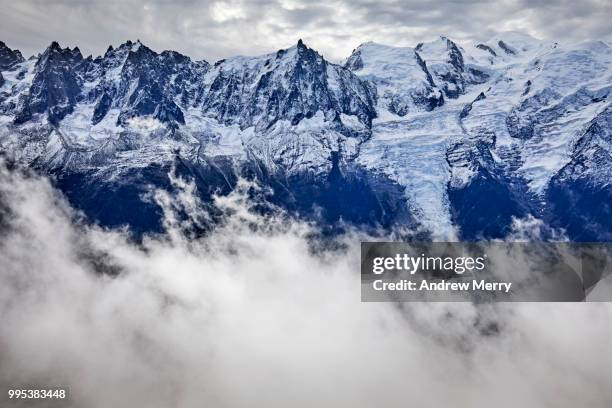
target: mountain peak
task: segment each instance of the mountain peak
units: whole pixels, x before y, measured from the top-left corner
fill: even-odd
[[[498,34],[484,44],[499,51],[498,54],[514,55],[514,54],[537,49],[543,45],[542,41],[528,34],[514,31],[509,31],[505,32],[502,32]]]
[[[115,49],[111,44],[104,55],[104,58],[111,58],[111,59],[124,62],[128,58],[141,58],[143,53],[146,54],[151,54],[151,56],[157,56],[158,54],[146,46],[139,40],[134,41],[128,40],[116,47]]]
[[[64,185],[73,198],[96,201],[103,195],[73,188],[80,179],[88,185],[109,183],[108,201],[117,202],[106,219],[113,219],[127,203],[124,186],[133,181],[158,182],[158,174],[177,159],[198,179],[209,194],[243,176],[254,176],[277,194],[287,194],[289,212],[301,206],[310,214],[315,196],[341,218],[359,211],[360,220],[373,217],[413,217],[422,221],[423,231],[455,231],[458,237],[500,236],[527,208],[544,217],[555,216],[558,201],[569,211],[555,220],[560,225],[577,225],[601,211],[601,201],[610,201],[609,129],[612,116],[607,108],[612,49],[606,41],[551,48],[549,43],[538,43],[528,36],[506,32],[489,42],[464,49],[443,35],[414,48],[365,42],[356,48],[343,67],[328,62],[301,39],[291,40],[286,49],[257,56],[232,57],[211,67],[173,51],[153,52],[136,39],[108,48],[107,55],[85,62],[77,58],[80,50],[53,42],[33,67],[32,63],[9,66],[0,98],[0,144],[38,168],[71,171]],[[336,191],[368,191],[380,185],[381,197],[399,197],[392,204],[370,197],[357,207],[347,202],[350,213],[336,207]],[[570,202],[587,184],[597,189],[584,202]],[[0,64],[15,54],[0,42]],[[493,209],[481,196],[494,193],[500,204]],[[312,183],[322,183],[324,190],[301,190]],[[612,227],[608,211],[605,215],[607,241]],[[129,208],[140,208],[140,202],[128,202]],[[359,184],[344,185],[344,180],[357,180]],[[467,211],[479,212],[476,222]],[[98,215],[97,201],[92,213]]]
[[[440,35],[431,41],[418,43],[414,50],[418,51],[423,51],[426,49],[430,52],[445,53],[449,50],[453,49],[458,48],[457,44],[448,37],[443,35]]]
[[[135,42],[129,39],[120,45],[117,49],[128,49],[135,52],[136,51],[142,46],[144,47],[144,46],[140,40],[138,38]]]
[[[63,49],[57,41],[53,41],[41,56],[46,61],[50,57],[56,55],[60,55],[61,59],[67,58],[69,60],[76,62],[80,61],[83,57],[78,47],[74,47],[72,50],[68,47],[64,48]]]
[[[10,49],[4,42],[0,41],[0,70],[8,69],[15,65],[15,64],[23,62],[25,60],[19,50],[15,49],[15,50]]]
[[[385,45],[378,43],[375,42],[370,40],[362,43],[358,45],[359,46],[352,51],[354,52],[364,48],[373,47],[385,47]]]
[[[285,49],[279,49],[276,53],[276,59],[283,60],[287,61],[292,60],[298,61],[304,59],[324,59],[321,55],[313,49],[308,47],[303,41],[302,39],[299,39],[297,43],[289,48]]]
[[[311,52],[317,52],[313,50],[314,49],[308,47],[303,41],[302,39],[299,39],[295,47],[297,49],[298,55],[302,55],[304,53]]]

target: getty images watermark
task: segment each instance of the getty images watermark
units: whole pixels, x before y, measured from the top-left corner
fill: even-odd
[[[536,242],[524,243],[415,243],[363,242],[361,248],[361,289],[362,301],[456,301],[484,302],[491,301],[511,302],[522,301],[612,301],[612,244],[606,243],[589,244]]]

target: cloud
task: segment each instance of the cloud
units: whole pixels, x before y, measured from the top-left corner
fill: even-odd
[[[70,386],[72,395],[69,406],[84,408],[95,407],[242,406],[427,407],[452,406],[459,407],[573,406],[608,407],[612,401],[609,382],[612,377],[611,308],[609,304],[516,304],[508,305],[360,303],[359,296],[359,237],[347,236],[341,249],[314,253],[309,238],[312,227],[277,216],[262,217],[250,212],[244,190],[254,187],[243,183],[236,193],[217,200],[216,205],[227,215],[224,223],[203,239],[188,239],[183,225],[170,215],[177,209],[197,209],[189,184],[173,179],[183,193],[173,198],[159,191],[156,195],[166,214],[169,234],[134,244],[123,233],[85,226],[46,180],[0,168],[0,321],[0,388],[26,384]]]
[[[198,59],[215,60],[238,54],[255,55],[271,52],[292,45],[300,38],[332,60],[337,61],[347,57],[358,44],[371,40],[388,44],[414,46],[417,42],[431,39],[438,35],[446,35],[459,41],[486,40],[501,30],[518,30],[546,40],[569,42],[591,39],[610,40],[609,22],[612,18],[612,4],[606,1],[590,0],[581,2],[565,1],[502,0],[492,4],[484,0],[465,1],[329,0],[222,0],[198,2],[193,0],[175,1],[159,0],[143,1],[100,1],[77,2],[66,0],[27,0],[19,2],[0,0],[3,12],[0,18],[0,39],[28,54],[41,52],[53,39],[64,45],[79,46],[84,53],[102,54],[110,44],[118,45],[128,39],[140,39],[155,50],[174,49]]]

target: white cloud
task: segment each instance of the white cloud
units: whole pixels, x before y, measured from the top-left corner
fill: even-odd
[[[212,4],[211,9],[211,17],[214,21],[222,23],[227,21],[245,18],[247,16],[245,11],[241,4],[234,1],[217,1]]]
[[[608,407],[612,398],[609,383],[612,377],[611,308],[609,304],[519,304],[476,307],[470,304],[420,304],[360,303],[357,237],[345,237],[346,249],[314,255],[307,237],[311,227],[277,217],[263,218],[248,211],[248,202],[239,192],[216,202],[230,217],[208,237],[190,241],[181,234],[182,223],[165,223],[174,233],[135,245],[120,233],[75,224],[75,215],[45,180],[10,174],[0,165],[0,225],[4,224],[0,238],[0,388],[18,384],[62,384],[71,386],[73,407],[305,406],[362,407],[448,406],[461,407],[573,406]],[[193,208],[196,204],[189,196],[190,185],[174,180],[184,192],[174,204],[169,196],[159,195],[168,215],[176,208]],[[101,268],[120,273],[115,277],[100,273]]]
[[[151,117],[145,117],[138,116],[127,119],[127,123],[128,127],[133,130],[142,133],[152,132],[159,129],[163,127],[163,125],[158,119]]]

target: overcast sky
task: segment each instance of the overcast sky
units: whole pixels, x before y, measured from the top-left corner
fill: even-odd
[[[128,39],[138,39],[155,50],[174,49],[197,59],[212,61],[237,54],[256,55],[290,46],[300,38],[331,60],[339,60],[346,57],[360,43],[371,40],[392,45],[414,46],[417,42],[444,35],[456,40],[488,39],[498,31],[514,30],[524,32],[539,38],[567,42],[589,39],[611,40],[612,1],[608,0],[508,0],[493,2],[485,0],[465,1],[453,0],[417,1],[377,0],[219,0],[215,1],[173,0],[136,1],[126,0],[95,0],[85,1],[63,0],[0,0],[0,39],[13,48],[18,48],[27,56],[41,51],[54,39],[64,46],[79,46],[84,54],[102,54],[110,44],[117,45]]]

